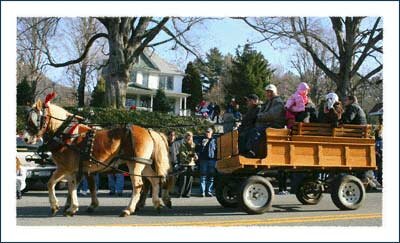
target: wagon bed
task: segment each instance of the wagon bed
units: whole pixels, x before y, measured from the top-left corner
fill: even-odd
[[[322,170],[341,170],[345,171],[354,170],[363,170],[376,169],[375,152],[375,141],[371,135],[371,125],[347,125],[337,128],[332,128],[330,124],[310,123],[296,123],[292,129],[280,129],[266,128],[266,135],[267,141],[261,152],[267,151],[267,156],[262,158],[249,158],[239,155],[238,142],[238,131],[236,130],[218,137],[217,171],[221,173],[226,174],[240,171],[242,169],[276,169],[281,168],[291,170],[303,169]]]

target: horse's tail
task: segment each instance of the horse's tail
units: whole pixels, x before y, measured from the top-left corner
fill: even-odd
[[[153,157],[155,164],[156,172],[158,176],[166,177],[170,168],[169,156],[168,145],[167,139],[164,134],[159,133],[152,130],[149,130],[150,133],[154,143],[154,150]]]

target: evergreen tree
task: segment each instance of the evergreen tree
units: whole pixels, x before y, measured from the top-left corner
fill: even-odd
[[[246,109],[245,105],[245,101],[244,97],[248,95],[253,93],[258,95],[262,100],[264,97],[264,89],[266,85],[270,83],[274,70],[270,66],[268,62],[261,53],[256,51],[252,49],[250,45],[245,45],[241,52],[239,46],[236,51],[236,55],[233,61],[232,69],[230,69],[231,77],[231,83],[227,87],[227,100],[233,97],[238,101],[240,106],[240,110],[243,111]]]
[[[96,107],[106,107],[105,96],[105,79],[101,76],[98,81],[96,86],[93,91],[92,94],[91,106]]]
[[[203,91],[207,92],[212,89],[215,85],[219,83],[223,73],[224,65],[224,57],[221,53],[217,47],[210,49],[208,53],[206,53],[206,61],[201,61],[197,58],[194,63],[195,67],[199,70],[200,74],[201,82],[203,86]]]
[[[160,89],[158,89],[156,94],[154,98],[153,109],[153,111],[166,112],[168,112],[172,110],[170,101],[168,99],[166,96],[164,91]]]
[[[33,102],[33,91],[31,86],[28,81],[26,75],[21,82],[17,85],[17,105],[26,105],[29,103]]]
[[[203,98],[202,90],[202,86],[199,73],[195,66],[194,66],[192,62],[188,62],[185,72],[185,76],[182,82],[182,92],[187,93],[191,95],[187,100],[187,107],[193,111],[195,110],[195,108],[200,102]]]

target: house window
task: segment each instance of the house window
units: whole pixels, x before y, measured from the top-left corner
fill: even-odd
[[[143,76],[143,81],[142,85],[145,87],[148,87],[149,75],[148,73],[144,73]]]
[[[172,76],[168,76],[167,79],[167,89],[169,90],[173,90],[174,88],[174,86],[173,83],[174,85],[173,78]]]
[[[171,76],[160,76],[159,81],[159,89],[168,90],[173,90],[173,77]]]
[[[133,83],[137,83],[137,72],[132,72],[131,77],[131,82]]]

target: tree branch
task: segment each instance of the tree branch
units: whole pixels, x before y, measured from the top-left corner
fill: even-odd
[[[88,42],[83,53],[78,59],[72,60],[62,63],[54,63],[51,57],[47,45],[45,54],[47,55],[49,63],[50,66],[57,67],[62,67],[81,62],[86,56],[88,53],[90,49],[90,48],[96,39],[101,38],[101,37],[108,38],[108,35],[104,33],[101,33],[94,35]]]

